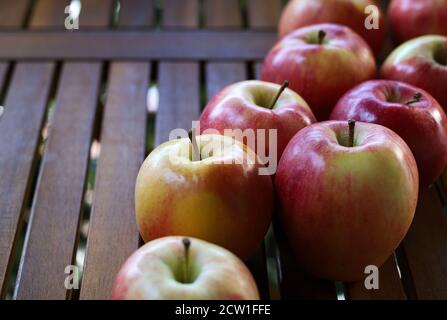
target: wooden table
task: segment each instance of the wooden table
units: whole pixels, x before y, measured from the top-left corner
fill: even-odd
[[[225,85],[236,81],[258,77],[263,56],[276,39],[275,28],[283,4],[282,0],[163,0],[123,0],[119,1],[105,0],[82,0],[79,30],[67,31],[64,27],[66,0],[0,0],[0,104],[6,108],[0,119],[0,297],[5,298],[30,299],[108,299],[116,272],[125,259],[141,245],[134,218],[134,181],[142,160],[154,147],[167,139],[172,128],[189,128],[209,98]],[[416,216],[408,235],[395,254],[380,270],[380,290],[365,290],[363,282],[346,284],[318,280],[301,271],[290,254],[278,228],[270,230],[257,254],[247,262],[256,279],[263,299],[414,299],[447,298],[447,223],[444,179],[440,179],[433,187],[420,196]],[[81,268],[82,280],[78,289],[67,290],[64,285],[67,265],[77,265]]]

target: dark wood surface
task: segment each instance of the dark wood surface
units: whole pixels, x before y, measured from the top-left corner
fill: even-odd
[[[0,297],[5,298],[16,284],[16,298],[108,299],[116,273],[127,257],[141,245],[135,221],[134,202],[134,183],[139,168],[147,152],[147,141],[155,135],[155,146],[166,141],[173,128],[189,129],[192,121],[197,119],[205,102],[229,83],[259,77],[262,59],[276,38],[275,30],[283,4],[283,0],[163,0],[121,0],[119,14],[114,0],[83,0],[79,31],[64,30],[65,10],[68,0],[1,0],[0,5],[0,104],[6,107],[0,119],[0,263]],[[447,228],[445,178],[420,196],[415,219],[407,236],[397,251],[380,269],[380,290],[366,290],[362,281],[342,284],[316,279],[300,269],[277,222],[254,257],[248,263],[264,299],[404,299],[408,298],[429,299],[447,298]],[[68,291],[64,288],[65,267],[74,263],[79,249],[79,237],[92,141],[96,131],[101,148],[97,167],[80,290]],[[155,113],[148,113],[147,92],[150,84],[159,92],[159,105]],[[49,114],[49,128],[41,133]],[[19,260],[20,266],[16,280],[14,270]],[[104,90],[105,94],[104,108],[100,102]]]

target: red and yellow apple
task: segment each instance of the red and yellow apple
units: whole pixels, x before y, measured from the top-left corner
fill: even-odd
[[[251,300],[260,299],[256,284],[250,272],[241,260],[224,248],[195,238],[185,238],[172,236],[154,240],[144,245],[131,255],[119,271],[113,286],[112,299],[117,300]]]
[[[446,88],[447,80],[447,37],[443,36],[430,35],[413,39],[401,45],[393,51],[383,64],[381,71],[382,77],[386,79],[406,82],[429,92],[441,105],[447,111],[447,92]]]
[[[176,235],[194,237],[220,245],[244,259],[248,258],[260,245],[271,221],[273,206],[273,188],[270,176],[258,174],[261,166],[255,153],[242,143],[230,137],[210,134],[197,136],[198,158],[192,157],[190,151],[191,143],[188,138],[172,140],[162,144],[152,151],[141,166],[137,179],[135,193],[136,217],[140,233],[145,242],[165,236]]]
[[[279,24],[279,36],[282,37],[291,32],[302,27],[314,24],[323,23],[334,23],[348,26],[365,39],[375,53],[379,53],[382,46],[385,32],[385,20],[384,15],[377,1],[371,0],[291,0],[284,9]],[[368,17],[366,9],[373,4],[379,11],[378,29],[369,29],[365,27],[365,21]]]
[[[269,130],[276,129],[275,153],[279,158],[290,139],[302,128],[316,121],[314,116],[308,105],[298,94],[291,90],[274,83],[261,81],[251,80],[236,83],[228,86],[222,90],[212,98],[206,106],[200,118],[200,129],[203,132],[209,129],[216,129],[220,134],[224,134],[227,129],[239,129],[243,131],[250,129],[256,130],[263,129],[265,133],[263,137],[265,144],[265,155],[269,155]],[[255,147],[258,141],[254,141]],[[251,146],[253,150],[257,149]]]
[[[298,132],[288,145],[280,161],[275,182],[280,208],[279,216],[286,236],[300,264],[310,273],[325,279],[341,281],[355,281],[363,278],[366,265],[381,266],[395,250],[407,232],[414,216],[418,194],[418,173],[415,160],[408,146],[396,133],[381,125],[351,121],[329,121],[311,125]]]
[[[262,71],[262,80],[280,84],[287,80],[289,81],[289,87],[300,95],[310,106],[314,114],[319,121],[327,119],[339,98],[348,90],[360,83],[376,76],[376,67],[374,57],[369,47],[361,37],[347,27],[334,24],[318,24],[299,29],[291,33],[279,41],[269,52],[263,64]]]
[[[423,35],[435,34],[447,36],[447,0],[393,0],[390,5],[388,11],[388,15],[394,38],[400,43]]]
[[[344,95],[337,104],[331,115],[331,120],[344,120],[353,119],[359,121],[380,124],[396,132],[409,146],[417,163],[421,188],[425,188],[432,184],[443,171],[447,163],[447,116],[437,101],[426,91],[405,83],[387,80],[375,80],[366,82],[354,88]]]

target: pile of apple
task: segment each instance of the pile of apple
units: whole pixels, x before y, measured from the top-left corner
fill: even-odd
[[[194,132],[187,138],[168,141],[154,150],[143,163],[136,182],[136,218],[141,235],[146,244],[131,256],[118,274],[113,293],[115,299],[259,299],[255,282],[243,262],[258,248],[272,220],[273,209],[276,205],[280,223],[299,264],[310,273],[327,280],[354,281],[363,279],[365,267],[369,265],[381,266],[390,256],[407,233],[414,216],[419,194],[430,186],[443,171],[447,163],[447,47],[447,0],[392,0],[388,12],[388,22],[396,44],[404,42],[392,52],[378,71],[375,58],[383,46],[386,18],[380,10],[379,30],[365,28],[365,7],[377,4],[372,0],[291,0],[284,11],[279,26],[280,39],[267,55],[262,68],[262,81],[245,81],[228,86],[211,99],[200,117],[201,132]],[[223,133],[226,129],[255,130],[277,129],[277,144],[266,149],[269,154],[276,153],[280,159],[275,176],[260,175],[258,169],[266,165],[260,158],[257,150]],[[221,152],[207,152],[205,147],[224,146]],[[207,129],[214,129],[216,134],[204,134]]]

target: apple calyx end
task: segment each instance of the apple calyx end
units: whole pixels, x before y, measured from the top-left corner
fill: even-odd
[[[350,119],[348,120],[349,132],[349,140],[348,147],[353,147],[354,145],[354,139],[355,127],[356,121],[352,119]]]
[[[275,105],[286,88],[288,88],[289,84],[289,81],[287,80],[285,80],[278,91],[274,99],[273,100],[272,104],[270,105],[270,109],[273,109]]]
[[[420,102],[421,98],[422,98],[422,94],[420,92],[416,92],[411,100],[408,101],[404,104],[408,106],[414,103]]]

